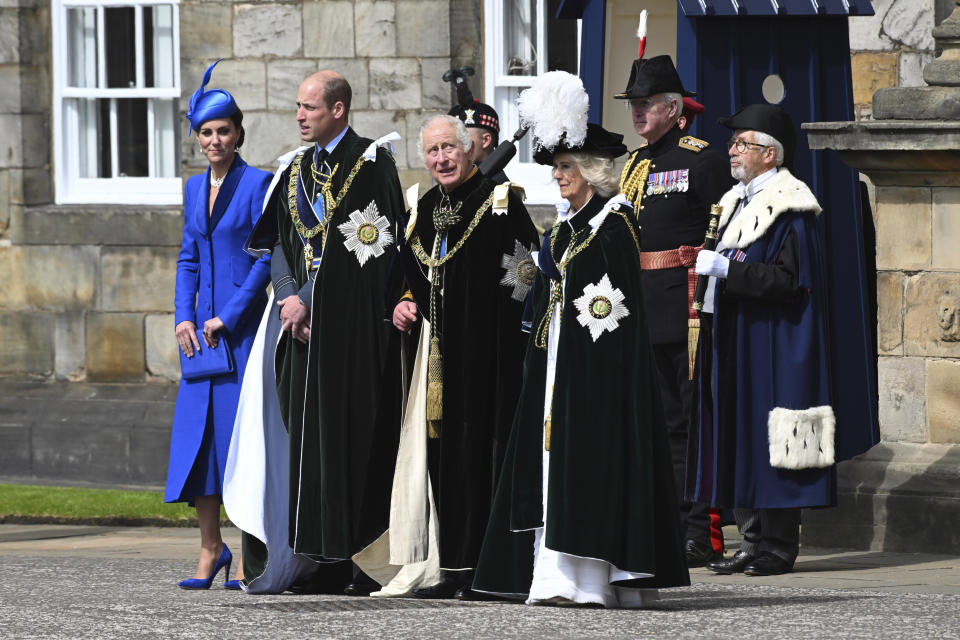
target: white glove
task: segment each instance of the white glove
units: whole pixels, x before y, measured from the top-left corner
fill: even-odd
[[[714,251],[708,250],[701,250],[697,257],[695,269],[696,273],[700,275],[713,276],[723,278],[727,278],[729,263],[729,259]]]

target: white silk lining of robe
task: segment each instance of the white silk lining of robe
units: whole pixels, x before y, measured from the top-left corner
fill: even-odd
[[[396,467],[391,494],[389,529],[364,549],[353,556],[353,561],[369,576],[384,586],[381,590],[371,593],[375,597],[407,597],[416,588],[432,586],[440,582],[439,539],[439,528],[427,463],[427,428],[426,411],[427,365],[430,337],[430,323],[423,318],[411,385],[404,410]]]
[[[281,323],[272,290],[248,358],[225,470],[223,501],[228,517],[238,528],[262,541],[268,548],[267,564],[262,574],[242,587],[249,593],[281,593],[300,578],[316,570],[316,563],[294,554],[289,544],[289,438],[280,411],[276,386],[275,359],[276,348],[281,336]]]
[[[653,577],[649,574],[624,571],[603,560],[572,555],[548,548],[545,544],[545,524],[547,520],[550,451],[542,449],[543,525],[535,529],[533,578],[526,604],[599,604],[609,608],[639,608],[659,599],[658,590],[617,587],[610,583],[615,581]],[[551,411],[560,331],[561,312],[563,301],[554,307],[548,334],[547,362],[543,420],[544,426],[543,435],[545,439],[545,422]],[[587,330],[578,326],[568,325],[573,330]],[[564,299],[566,294],[564,281]]]

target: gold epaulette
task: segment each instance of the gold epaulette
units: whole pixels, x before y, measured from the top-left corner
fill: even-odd
[[[678,145],[679,147],[693,151],[698,153],[709,146],[709,142],[692,136],[684,136],[679,140]]]

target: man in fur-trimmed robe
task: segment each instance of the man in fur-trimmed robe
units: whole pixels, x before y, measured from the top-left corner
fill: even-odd
[[[700,400],[694,424],[698,446],[689,463],[695,476],[687,487],[692,499],[732,508],[744,541],[735,556],[706,564],[715,572],[770,576],[791,571],[799,549],[800,508],[832,505],[836,498],[834,455],[834,416],[831,403],[824,266],[816,220],[821,211],[814,194],[783,165],[790,165],[796,144],[794,125],[784,110],[772,105],[751,105],[719,123],[735,131],[728,147],[732,176],[740,182],[723,197],[717,250],[700,252],[695,271],[710,278],[705,305],[707,327],[702,331],[697,382]]]

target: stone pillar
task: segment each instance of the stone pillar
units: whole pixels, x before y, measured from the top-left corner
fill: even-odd
[[[876,186],[875,207],[878,319],[879,416],[882,442],[858,458],[838,465],[838,508],[805,512],[803,532],[806,544],[885,550],[957,553],[960,549],[960,233],[960,0],[955,0],[953,14],[932,30],[939,56],[922,69],[927,86],[878,89],[873,96],[873,121],[804,123],[811,149],[836,149],[845,163],[867,175]]]

